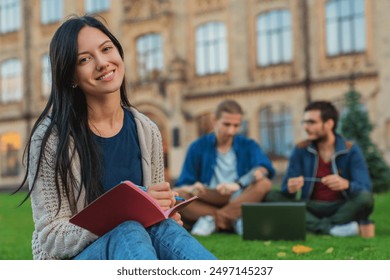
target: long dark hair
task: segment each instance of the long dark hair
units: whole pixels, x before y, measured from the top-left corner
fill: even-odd
[[[43,111],[34,125],[24,153],[26,161],[26,173],[22,182],[17,191],[21,189],[27,181],[30,166],[29,162],[32,136],[38,127],[45,118],[50,117],[51,121],[43,137],[35,176],[30,184],[30,190],[22,203],[31,195],[40,172],[41,161],[44,160],[44,151],[50,135],[55,131],[58,135],[58,145],[55,157],[55,180],[60,209],[61,205],[61,186],[65,192],[68,200],[73,204],[71,194],[74,190],[79,189],[78,200],[82,185],[85,189],[86,194],[84,203],[89,203],[103,193],[103,188],[101,184],[101,157],[88,125],[88,113],[86,99],[84,94],[80,87],[73,87],[78,50],[78,35],[81,29],[86,26],[97,28],[110,38],[123,60],[124,56],[123,50],[119,42],[101,21],[95,16],[70,16],[56,31],[50,43],[50,58],[52,78],[51,94]],[[77,180],[71,168],[75,153],[79,155],[81,180]],[[124,78],[120,88],[121,102],[123,106],[130,106],[126,91]],[[73,153],[70,149],[71,144],[74,145]]]

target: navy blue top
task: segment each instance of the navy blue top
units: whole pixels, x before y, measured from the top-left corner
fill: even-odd
[[[103,172],[101,180],[105,191],[110,189],[120,183],[121,181],[128,180],[132,181],[135,185],[142,185],[143,181],[142,170],[142,157],[138,139],[137,129],[133,114],[128,110],[124,109],[124,117],[123,126],[119,132],[119,133],[112,137],[106,138],[94,135],[97,144],[102,149],[103,157]]]

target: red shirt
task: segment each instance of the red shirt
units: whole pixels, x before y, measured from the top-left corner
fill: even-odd
[[[333,191],[327,187],[327,186],[320,182],[316,182],[314,186],[314,187],[311,198],[312,200],[327,201],[337,201],[344,200],[344,196],[343,198],[341,191]],[[321,178],[326,176],[332,174],[331,169],[331,162],[326,163],[319,157],[318,167],[317,171],[316,178]]]

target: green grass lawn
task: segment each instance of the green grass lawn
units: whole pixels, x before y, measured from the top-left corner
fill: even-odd
[[[30,202],[29,201],[19,207],[16,207],[24,197],[24,194],[19,194],[12,196],[6,193],[0,193],[0,260],[27,260],[32,259],[31,246],[31,236],[33,229],[33,225]]]
[[[390,260],[390,251],[388,245],[390,242],[390,223],[387,216],[390,211],[390,192],[385,194],[376,195],[375,199],[375,209],[372,217],[376,224],[376,237],[371,239],[365,239],[358,237],[351,237],[339,238],[327,236],[320,236],[308,234],[306,241],[297,242],[289,241],[243,241],[241,237],[233,234],[226,234],[220,233],[214,234],[208,237],[199,237],[198,240],[221,260],[259,260],[263,259],[270,260],[328,260],[332,259],[341,260]],[[28,201],[20,207],[16,207],[22,199],[24,194],[19,194],[12,196],[5,193],[0,193],[0,260],[27,260],[32,259],[31,250],[31,235],[33,228],[30,203]],[[296,254],[292,252],[292,247],[299,244],[312,248],[311,252],[304,254]]]
[[[306,241],[243,241],[241,237],[233,234],[226,234],[218,233],[208,237],[199,237],[198,239],[201,243],[215,254],[219,259],[226,260],[234,260],[238,259],[253,260],[259,259],[274,260],[374,260],[390,260],[390,252],[389,248],[390,240],[390,224],[388,216],[390,212],[390,192],[375,196],[375,208],[372,217],[376,225],[376,234],[375,238],[366,239],[359,237],[345,237],[343,238],[324,235],[319,235],[307,234]],[[303,245],[312,248],[312,251],[305,254],[297,254],[292,251],[292,247],[296,245]]]

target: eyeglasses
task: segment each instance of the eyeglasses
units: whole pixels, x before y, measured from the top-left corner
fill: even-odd
[[[312,119],[307,119],[309,120],[302,120],[301,123],[302,125],[306,124],[307,125],[313,125],[321,121],[317,121]]]

